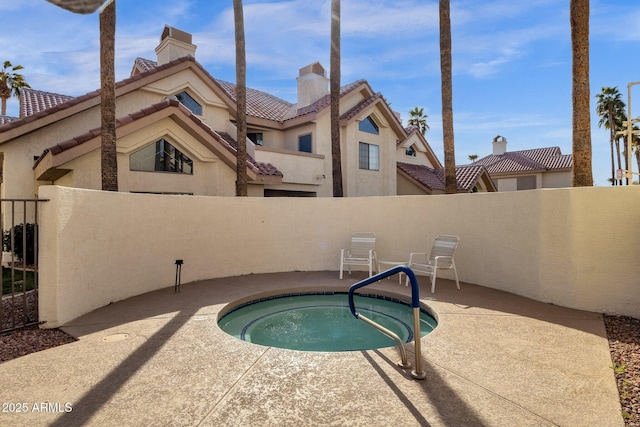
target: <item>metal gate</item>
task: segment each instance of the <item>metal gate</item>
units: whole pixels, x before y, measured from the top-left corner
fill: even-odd
[[[38,221],[38,211],[39,203],[49,201],[44,199],[0,199],[0,228],[2,232],[2,303],[0,307],[0,333],[22,328],[32,325],[38,324],[38,241],[39,228]]]

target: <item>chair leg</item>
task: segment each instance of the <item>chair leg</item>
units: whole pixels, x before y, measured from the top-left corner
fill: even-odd
[[[455,277],[456,285],[457,289],[460,290],[460,286],[458,278],[457,271],[456,269],[454,260],[452,258],[452,265]]]
[[[339,279],[341,279],[343,278],[343,274],[344,262],[342,257],[341,256],[340,266],[340,270]]]
[[[436,270],[434,270],[432,275],[431,292],[431,293],[435,293],[436,277]]]

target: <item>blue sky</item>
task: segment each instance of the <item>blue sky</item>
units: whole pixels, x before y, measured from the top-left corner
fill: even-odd
[[[565,153],[571,153],[571,50],[568,0],[528,0],[522,3],[511,0],[451,0],[455,156],[458,164],[468,163],[468,154],[490,155],[494,136],[506,136],[509,150],[557,146]],[[365,78],[376,92],[381,92],[406,123],[409,110],[416,106],[425,108],[430,128],[426,138],[443,162],[439,59],[438,0],[351,0],[342,2],[342,84]],[[75,15],[41,0],[0,0],[3,28],[0,34],[0,59],[24,66],[23,74],[34,89],[76,96],[99,89],[99,35],[98,14]],[[247,59],[247,86],[264,91],[295,103],[298,68],[319,60],[329,71],[330,0],[244,0]],[[215,78],[235,82],[235,52],[232,1],[190,0],[157,1],[143,0],[117,0],[116,80],[129,77],[135,57],[156,60],[154,51],[165,24],[190,32],[197,47],[196,58]],[[595,95],[605,86],[617,86],[627,102],[627,83],[640,81],[640,9],[636,0],[591,0],[591,73],[593,168],[595,185],[609,185],[610,155],[607,130],[597,127]],[[634,117],[640,115],[640,84],[632,89]],[[17,101],[10,101],[7,114],[17,116]]]

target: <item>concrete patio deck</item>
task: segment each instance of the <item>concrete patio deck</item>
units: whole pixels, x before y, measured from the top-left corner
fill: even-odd
[[[421,300],[434,310],[440,325],[422,340],[423,365],[428,378],[418,382],[394,364],[399,359],[397,348],[341,353],[302,352],[254,345],[232,338],[217,327],[217,314],[230,302],[268,291],[317,288],[343,290],[365,276],[358,272],[339,281],[337,272],[295,272],[223,278],[182,285],[179,294],[168,288],[111,304],[75,320],[61,328],[80,340],[0,364],[0,426],[139,426],[143,425],[260,426],[591,426],[623,426],[618,394],[601,314],[563,308],[487,288],[463,283],[459,292],[451,281],[439,280],[435,295],[429,292],[427,278],[420,277]],[[371,287],[408,296],[410,290],[392,278]],[[12,404],[26,404],[27,413],[4,412]],[[33,407],[47,409],[37,413]]]

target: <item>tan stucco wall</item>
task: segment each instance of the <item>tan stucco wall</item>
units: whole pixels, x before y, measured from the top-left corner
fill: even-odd
[[[276,165],[283,174],[282,184],[292,184],[309,185],[307,191],[318,192],[324,191],[318,187],[326,185],[326,176],[332,173],[326,170],[325,156],[321,155],[291,151],[267,149],[258,146],[255,152],[255,158],[259,161]],[[322,194],[331,195],[331,188],[325,190]]]
[[[407,178],[399,173],[398,172],[397,179],[397,195],[424,195],[427,193],[423,189]]]
[[[494,177],[494,181],[496,184],[497,190],[500,192],[516,191],[517,189],[517,178],[505,178],[495,179]]]
[[[571,170],[567,171],[539,173],[535,174],[537,188],[566,188],[572,186],[572,179]],[[503,178],[494,178],[494,182],[497,182],[498,191],[502,192],[509,191],[517,191],[517,177],[505,177]]]
[[[570,169],[569,171],[559,172],[549,172],[542,174],[542,188],[555,188],[572,187],[572,173]]]
[[[438,233],[458,234],[462,240],[456,260],[461,281],[499,289],[566,307],[640,317],[640,293],[637,288],[640,267],[636,255],[640,234],[636,214],[640,209],[640,187],[559,189],[466,195],[341,198],[250,198],[141,195],[46,186],[40,187],[40,197],[51,199],[40,208],[40,318],[51,328],[106,304],[174,284],[176,259],[184,259],[182,283],[212,278],[283,271],[338,270],[340,249],[348,244],[351,231],[376,231],[379,259],[406,259],[411,251],[427,251]]]

